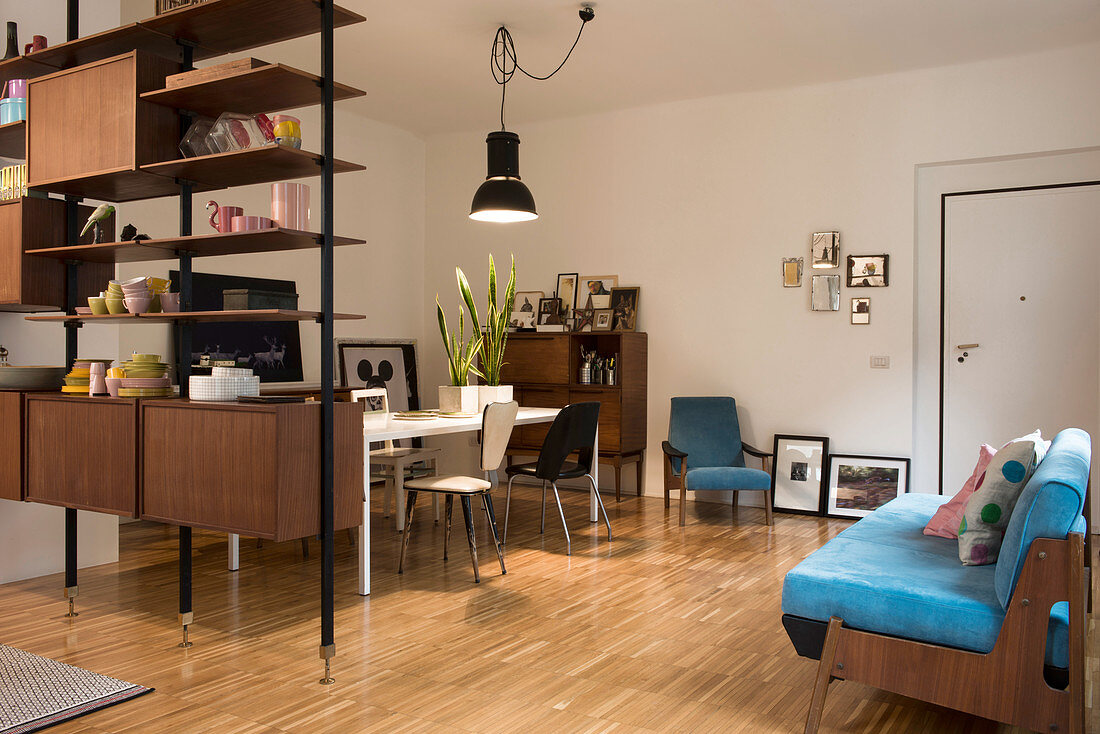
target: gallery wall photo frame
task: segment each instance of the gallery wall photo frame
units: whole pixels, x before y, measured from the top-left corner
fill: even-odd
[[[779,512],[820,516],[825,513],[826,501],[826,486],[829,470],[829,439],[825,437],[787,434],[775,434],[773,441],[774,470],[772,474],[771,497],[773,510]]]
[[[816,232],[811,235],[811,263],[813,269],[832,269],[840,266],[840,233],[836,230],[826,232]]]
[[[840,306],[840,275],[813,275],[811,279],[811,311],[838,311]]]
[[[851,324],[856,325],[869,325],[871,316],[870,309],[870,303],[871,299],[868,297],[855,297],[851,299]]]
[[[783,286],[788,288],[801,287],[802,283],[804,258],[799,257],[797,258],[782,258],[782,272]]]
[[[826,514],[831,517],[846,518],[857,518],[864,517],[891,500],[909,491],[910,458],[846,454],[832,454],[829,459]]]
[[[889,255],[884,253],[879,255],[848,255],[847,260],[847,287],[885,287],[889,285]]]

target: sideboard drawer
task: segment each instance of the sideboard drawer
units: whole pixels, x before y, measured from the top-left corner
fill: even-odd
[[[542,334],[529,336],[509,336],[505,354],[505,364],[502,369],[502,382],[506,384],[513,383],[523,384],[534,383],[565,385],[569,383],[569,342],[568,335],[549,335]]]

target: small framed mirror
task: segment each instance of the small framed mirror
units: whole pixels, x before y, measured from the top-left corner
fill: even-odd
[[[811,296],[811,311],[838,311],[840,300],[840,275],[816,275],[812,277]]]
[[[782,264],[783,287],[799,287],[802,285],[803,269],[803,258],[783,258]]]

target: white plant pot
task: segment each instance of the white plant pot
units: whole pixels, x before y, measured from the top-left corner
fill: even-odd
[[[467,413],[479,413],[479,386],[438,386],[439,409],[444,412]]]
[[[488,404],[496,402],[509,402],[513,400],[513,385],[500,385],[496,386],[482,385],[477,386],[478,392],[478,397],[479,411],[483,411]]]

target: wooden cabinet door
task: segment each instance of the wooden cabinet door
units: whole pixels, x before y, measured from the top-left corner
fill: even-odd
[[[566,385],[569,381],[569,342],[568,335],[541,335],[510,337],[506,346],[505,359],[506,364],[502,367],[502,382],[506,383]]]
[[[22,280],[22,247],[21,204],[18,200],[7,203],[0,203],[0,304],[16,304],[20,303]]]
[[[0,499],[5,499],[18,501],[23,499],[23,393],[10,391],[0,391]]]
[[[598,387],[594,386],[590,388],[584,387],[575,387],[570,390],[569,403],[573,403],[597,401],[601,404],[599,418],[599,451],[604,452],[618,452],[621,444],[621,419],[622,415],[620,402],[621,392],[617,387]]]
[[[569,390],[563,387],[528,386],[523,389],[524,407],[550,408],[561,408],[569,403]],[[523,446],[537,450],[541,449],[543,442],[552,423],[542,423],[520,427],[519,432],[521,441]]]

